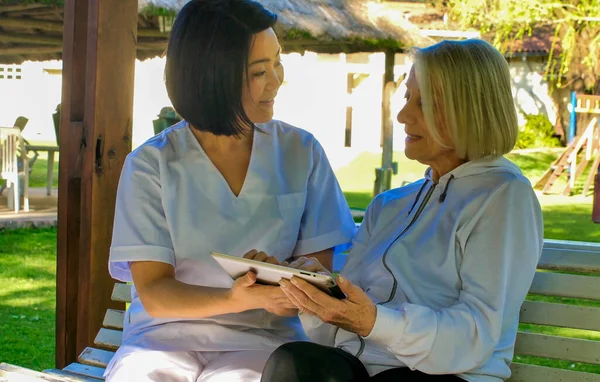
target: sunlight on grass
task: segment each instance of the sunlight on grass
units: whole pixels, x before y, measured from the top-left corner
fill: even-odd
[[[42,187],[46,187],[47,177],[47,160],[39,158],[35,162],[33,168],[30,178],[29,183],[30,187],[35,188]],[[58,173],[59,167],[58,160],[55,160],[53,171],[53,187],[58,187]]]
[[[0,330],[2,341],[0,348],[0,361],[19,365],[38,370],[54,367],[54,355],[56,256],[56,229],[51,229],[3,231],[0,234],[0,285],[2,285],[0,297]]]
[[[597,365],[587,364],[583,363],[566,361],[527,356],[521,356],[517,355],[515,358],[515,362],[551,367],[570,370],[575,371],[593,373],[600,374],[600,367]]]
[[[381,154],[371,153],[364,152],[360,154],[352,161],[345,166],[336,170],[335,173],[341,186],[344,191],[359,192],[367,192],[372,193],[375,177],[375,169],[381,166]],[[392,187],[400,187],[404,181],[411,182],[422,178],[427,167],[415,161],[408,160],[403,153],[398,152],[394,152],[394,161],[398,162],[399,174],[393,177],[392,182]]]
[[[533,294],[529,294],[527,297],[527,300],[532,301],[553,303],[570,304],[585,306],[596,307],[600,307],[600,301],[593,300],[579,299],[561,297],[549,296],[545,296]]]
[[[520,330],[526,332],[568,337],[575,338],[591,340],[600,341],[600,332],[594,331],[583,330],[557,327],[537,325],[527,324],[520,324],[519,326]]]
[[[542,206],[544,215],[544,238],[596,242],[600,242],[600,226],[591,220],[593,197],[571,197],[549,196],[544,195],[539,197],[540,202]]]

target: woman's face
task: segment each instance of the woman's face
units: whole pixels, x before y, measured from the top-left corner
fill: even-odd
[[[442,174],[449,171],[446,167],[451,163],[456,163],[457,159],[454,150],[445,148],[434,140],[426,123],[422,107],[421,97],[417,80],[414,65],[411,69],[407,83],[407,90],[405,95],[406,101],[405,105],[398,114],[397,118],[398,122],[404,124],[406,136],[405,143],[405,154],[407,158],[418,161],[431,167],[436,172]],[[446,133],[441,131],[442,139],[448,140]],[[438,125],[443,129],[443,122],[438,118]]]
[[[268,122],[273,118],[274,110],[274,100],[283,81],[284,77],[284,70],[281,61],[281,48],[274,30],[270,28],[255,35],[249,56],[248,77],[244,82],[242,97],[242,103],[245,113],[252,122],[257,123],[263,123]]]

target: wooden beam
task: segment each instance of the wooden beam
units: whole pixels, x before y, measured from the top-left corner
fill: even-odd
[[[4,17],[0,19],[0,26],[4,26],[13,28],[32,29],[37,29],[46,31],[61,32],[63,29],[63,23],[55,21],[45,20],[10,17]],[[170,34],[161,32],[158,29],[144,28],[138,30],[138,36],[143,37],[162,37],[166,39],[168,38]],[[137,25],[137,18],[136,23]]]
[[[168,43],[165,39],[165,41],[140,41],[138,40],[137,48],[141,50],[166,50]]]
[[[586,196],[589,191],[591,185],[594,180],[594,178],[598,172],[598,169],[600,165],[600,152],[596,153],[596,157],[593,162],[592,166],[587,178],[582,192],[582,196]]]
[[[50,46],[46,45],[44,46],[18,46],[0,49],[0,56],[18,56],[34,54],[38,55],[45,54],[52,54],[59,53],[63,50],[61,46]]]
[[[151,25],[150,24],[148,20],[144,15],[140,14],[138,14],[138,36],[140,36],[140,33],[143,28],[147,28]]]
[[[165,38],[165,43],[168,38],[170,34],[171,33],[165,32],[161,32],[161,31],[157,29],[145,28],[140,28],[138,31],[138,36],[141,37],[161,37]]]
[[[20,18],[2,17],[0,20],[0,27],[6,27],[22,29],[36,29],[48,31],[58,32],[62,32],[63,28],[63,23],[55,21],[32,19]]]
[[[351,90],[354,90],[360,86],[370,75],[371,74],[365,73],[355,73],[357,74],[353,74],[353,89]]]
[[[133,87],[137,31],[137,0],[65,0],[65,11],[63,93],[60,134],[60,175],[57,286],[57,368],[75,362],[78,354],[91,344],[102,325],[104,313],[108,308],[124,310],[124,304],[111,302],[111,292],[114,282],[108,274],[107,266],[117,185],[124,159],[131,149],[131,136],[133,104]]]
[[[4,5],[0,4],[0,13],[14,12],[16,11],[31,10],[39,8],[44,8],[49,6],[42,4],[24,4]]]
[[[62,20],[62,16],[63,8],[61,7],[48,7],[27,11],[11,12],[10,15],[12,17],[23,17],[23,16],[31,18],[46,17],[51,16],[56,17],[60,17]]]
[[[58,45],[62,50],[62,39],[59,35],[58,37],[52,36],[36,35],[26,34],[4,33],[0,35],[0,42],[18,43],[37,44]]]
[[[456,38],[460,38],[464,39],[473,38],[480,38],[482,34],[478,31],[470,31],[448,30],[441,30],[421,29],[420,32],[421,35],[427,37],[433,37]]]

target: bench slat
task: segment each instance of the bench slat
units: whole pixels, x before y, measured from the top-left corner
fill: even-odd
[[[117,350],[120,345],[121,345],[122,341],[122,331],[115,330],[111,329],[101,328],[96,337],[93,343],[98,347],[110,350]]]
[[[72,363],[63,369],[64,370],[75,374],[84,376],[92,378],[104,379],[103,375],[105,369],[93,366],[76,363]]]
[[[562,304],[529,301],[525,301],[521,309],[519,322],[524,323],[542,325],[554,326],[587,330],[600,331],[600,308]]]
[[[111,360],[115,354],[114,352],[88,347],[78,356],[78,361],[82,364],[104,368],[106,367]]]
[[[600,243],[587,242],[573,241],[560,240],[552,239],[544,239],[544,248],[550,248],[563,249],[583,251],[596,252],[600,252]]]
[[[593,252],[578,250],[554,248],[544,248],[541,258],[538,264],[538,269],[562,271],[590,273],[600,273],[600,252]]]
[[[543,295],[596,300],[600,300],[600,277],[564,274],[545,272],[536,272],[532,285],[530,289],[530,293]]]
[[[516,363],[511,364],[512,375],[508,380],[508,382],[587,382],[600,382],[600,374],[595,374],[583,372],[578,372],[548,367]]]
[[[531,333],[519,332],[517,336],[515,348],[515,354],[565,360],[579,362],[594,364],[600,364],[600,341],[595,341]]]
[[[125,312],[120,310],[108,309],[104,317],[103,326],[107,328],[114,329],[123,330]]]
[[[117,302],[121,302],[130,303],[131,301],[131,285],[129,284],[119,283],[115,283],[111,297],[112,300]]]
[[[55,376],[61,380],[59,381],[80,382],[99,382],[101,379],[93,378],[73,373],[68,371],[57,369],[50,369],[48,370],[44,370],[44,373]]]
[[[36,381],[45,382],[65,382],[65,379],[62,379],[55,376],[44,373],[41,373],[33,370],[10,364],[4,363],[0,363],[0,381],[23,381],[32,382]]]

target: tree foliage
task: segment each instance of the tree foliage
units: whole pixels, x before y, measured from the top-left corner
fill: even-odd
[[[549,33],[554,37],[546,72],[547,79],[558,88],[568,88],[575,91],[600,94],[600,0],[448,0],[447,4],[451,18],[463,28],[479,28],[483,35],[491,35],[496,46],[503,50],[509,49],[510,43],[526,38],[534,33]]]

